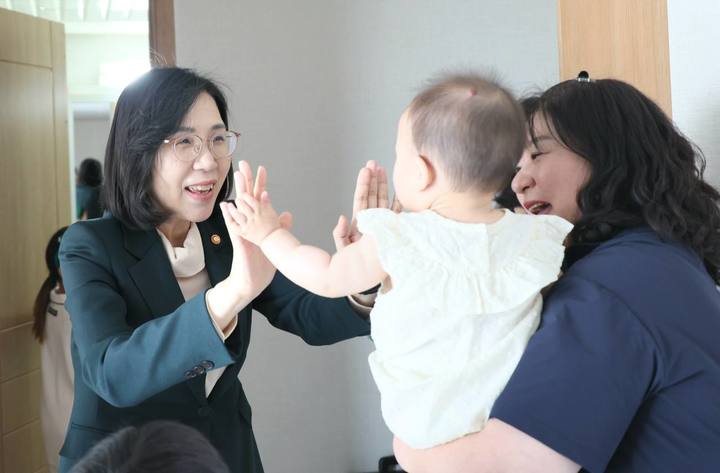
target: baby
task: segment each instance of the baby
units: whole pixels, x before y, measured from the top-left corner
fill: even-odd
[[[476,74],[447,76],[431,84],[414,99],[399,119],[393,179],[396,195],[405,211],[401,214],[385,209],[369,209],[358,213],[357,222],[362,238],[331,255],[318,248],[301,244],[289,231],[283,229],[266,193],[258,201],[249,194],[238,195],[237,208],[225,203],[221,206],[230,230],[259,246],[271,262],[290,280],[314,293],[331,298],[360,292],[382,283],[371,316],[371,331],[376,350],[368,357],[372,373],[380,391],[383,417],[394,434],[413,448],[428,448],[483,429],[493,404],[510,377],[538,323],[542,306],[541,290],[557,279],[564,254],[563,242],[573,225],[558,217],[516,214],[493,207],[493,196],[508,183],[527,140],[523,112],[510,93],[492,81]]]

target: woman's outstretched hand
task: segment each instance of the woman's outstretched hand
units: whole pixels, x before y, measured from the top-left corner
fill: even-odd
[[[390,203],[388,196],[388,185],[387,174],[384,168],[378,166],[376,162],[371,160],[359,171],[353,200],[352,217],[350,221],[343,215],[340,216],[337,224],[333,231],[333,237],[337,251],[360,239],[362,234],[358,231],[356,217],[358,212],[371,208],[390,208],[398,213],[402,208],[396,198]]]
[[[340,216],[337,224],[333,231],[333,238],[337,251],[359,240],[362,236],[357,227],[357,214],[363,210],[373,208],[389,208],[396,212],[401,212],[401,205],[395,197],[391,204],[388,198],[388,181],[386,171],[375,162],[371,160],[358,173],[353,200],[352,217],[350,221],[343,215]],[[355,304],[355,310],[367,317],[375,301],[376,293],[369,294],[355,294],[349,297]]]
[[[264,255],[259,247],[241,236],[242,215],[238,217],[237,208],[228,202],[222,202],[220,206],[233,248],[233,257],[230,275],[207,292],[206,299],[209,311],[220,327],[226,327],[238,312],[247,305],[269,285],[275,275],[275,268]],[[253,173],[248,163],[242,160],[239,164],[239,171],[234,172],[236,195],[235,206],[243,202],[243,194],[248,194],[259,201],[266,190],[267,173],[261,165],[258,169],[257,176],[253,180]],[[293,223],[290,213],[283,213],[278,217],[283,228],[289,229]],[[239,220],[234,219],[230,212],[235,212]]]
[[[280,217],[272,206],[267,191],[262,191],[259,201],[253,195],[247,192],[238,195],[235,208],[231,205],[226,205],[223,209],[233,222],[228,221],[228,230],[235,233],[235,237],[239,236],[248,241],[260,247],[264,239],[277,230],[283,228]]]

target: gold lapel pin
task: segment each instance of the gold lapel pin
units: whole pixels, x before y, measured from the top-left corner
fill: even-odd
[[[221,242],[222,241],[220,236],[217,234],[213,234],[210,239],[213,244],[215,245],[219,245]]]

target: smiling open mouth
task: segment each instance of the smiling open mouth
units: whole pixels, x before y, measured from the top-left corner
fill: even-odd
[[[550,204],[545,202],[535,202],[530,205],[531,206],[526,207],[526,210],[530,213],[534,215],[538,215],[550,209]]]
[[[214,184],[210,184],[206,185],[193,185],[185,187],[185,189],[194,194],[203,195],[205,195],[211,192],[214,188]]]

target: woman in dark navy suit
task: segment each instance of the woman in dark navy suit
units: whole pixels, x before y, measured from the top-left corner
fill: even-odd
[[[253,244],[229,238],[217,203],[231,192],[231,157],[239,135],[228,128],[226,99],[214,83],[185,68],[153,69],[124,90],[118,101],[107,147],[104,198],[110,212],[101,219],[73,224],[63,239],[60,258],[73,327],[72,352],[76,377],[74,407],[61,455],[60,472],[67,472],[95,443],[122,427],[159,419],[178,420],[201,431],[219,451],[233,473],[263,472],[251,425],[251,410],[237,375],[245,359],[249,343],[252,309],[258,310],[277,328],[299,335],[310,345],[328,344],[369,333],[369,324],[346,299],[327,299],[311,295],[283,278]],[[249,169],[244,170],[250,181],[237,184],[260,195],[266,185],[264,171],[260,171],[254,184]]]

